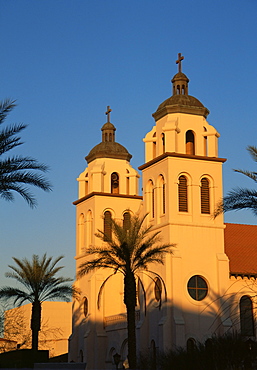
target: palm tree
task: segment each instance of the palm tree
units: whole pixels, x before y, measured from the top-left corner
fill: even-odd
[[[214,214],[215,217],[224,212],[235,210],[250,209],[257,216],[257,191],[245,188],[236,188],[229,192],[227,196],[225,196],[223,200],[219,202],[215,211]],[[257,183],[257,172],[250,171],[244,170],[233,170],[243,174],[251,179]],[[247,149],[251,156],[254,161],[257,162],[257,147],[253,146],[248,146]]]
[[[41,310],[42,302],[48,300],[63,300],[68,302],[73,292],[73,289],[70,283],[72,280],[68,278],[58,277],[56,275],[64,266],[57,266],[58,262],[64,257],[62,256],[55,259],[44,254],[40,259],[38,255],[32,255],[32,262],[25,258],[21,260],[13,257],[13,260],[16,262],[17,266],[13,266],[9,265],[12,271],[5,274],[6,277],[14,279],[23,286],[23,289],[6,286],[0,289],[0,298],[9,299],[13,299],[15,304],[21,305],[27,301],[32,303],[31,325],[32,335],[32,349],[37,350],[38,348],[38,337],[41,326]]]
[[[6,157],[2,159],[3,154],[4,155],[12,149],[22,144],[20,136],[15,136],[27,127],[23,124],[16,124],[0,130],[0,196],[6,200],[10,201],[14,200],[13,192],[18,192],[27,202],[33,208],[36,204],[36,200],[25,185],[30,185],[38,187],[46,191],[51,191],[51,184],[41,175],[34,171],[46,172],[48,170],[47,166],[30,157],[16,156]],[[0,103],[0,125],[3,124],[7,116],[15,106],[15,101],[8,99]]]
[[[141,218],[135,215],[130,220],[130,225],[124,228],[121,223],[111,220],[112,232],[112,237],[99,230],[96,236],[105,242],[103,247],[92,246],[87,248],[86,255],[93,258],[81,264],[78,273],[78,279],[87,274],[95,270],[103,268],[111,269],[114,271],[103,283],[99,292],[99,299],[102,289],[109,278],[118,272],[123,273],[124,283],[124,302],[126,306],[127,316],[128,344],[128,358],[130,369],[136,369],[136,342],[135,319],[135,309],[137,296],[136,289],[136,281],[137,273],[141,271],[147,271],[158,276],[163,283],[162,279],[158,274],[148,270],[149,265],[153,263],[164,264],[164,257],[167,253],[171,253],[172,244],[160,244],[160,231],[154,232],[152,225],[148,226],[143,225],[147,214]]]

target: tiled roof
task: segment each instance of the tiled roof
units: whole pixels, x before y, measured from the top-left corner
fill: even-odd
[[[257,226],[253,225],[233,224],[227,223],[225,230],[225,251],[229,258],[230,262],[230,273],[234,275],[257,276]]]

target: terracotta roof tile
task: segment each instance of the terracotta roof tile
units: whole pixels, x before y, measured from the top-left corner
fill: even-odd
[[[230,262],[230,273],[238,275],[257,275],[257,226],[253,225],[235,224],[231,224],[227,223],[225,230],[225,251],[229,258]]]

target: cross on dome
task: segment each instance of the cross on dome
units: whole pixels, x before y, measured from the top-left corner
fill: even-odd
[[[182,60],[184,60],[184,56],[181,55],[181,53],[178,53],[178,61],[177,59],[176,64],[178,64],[178,71],[179,73],[182,72]]]
[[[110,106],[107,106],[107,111],[105,113],[107,116],[107,122],[110,123],[110,114],[112,110],[111,111]]]

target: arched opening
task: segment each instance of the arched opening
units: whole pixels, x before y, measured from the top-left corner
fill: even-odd
[[[90,209],[87,213],[86,222],[86,235],[87,241],[86,245],[89,246],[92,244],[93,232],[93,223],[92,212]]]
[[[83,300],[83,313],[86,318],[88,314],[88,301],[87,297],[84,297]]]
[[[84,218],[84,214],[80,214],[79,218],[78,231],[78,239],[79,249],[79,253],[82,253],[84,251],[85,241],[85,227]]]
[[[119,192],[119,177],[118,173],[114,172],[111,175],[111,193],[118,194]]]
[[[109,133],[109,141],[112,142],[112,133]]]
[[[251,298],[248,296],[242,296],[240,300],[240,319],[241,335],[244,336],[255,336],[254,329],[253,307]]]
[[[149,180],[147,186],[147,207],[149,214],[151,218],[154,218],[155,201],[154,196],[154,188],[153,181],[151,180]]]
[[[202,178],[201,181],[200,191],[201,201],[201,213],[204,214],[210,214],[210,195],[209,180],[206,178]]]
[[[186,154],[196,155],[195,154],[195,141],[194,134],[192,130],[188,130],[186,133]]]
[[[195,350],[196,346],[196,342],[194,338],[189,338],[187,341],[186,345],[187,351],[188,353],[192,353]]]
[[[187,184],[187,180],[186,176],[182,175],[179,177],[178,188],[178,197],[179,211],[182,212],[188,212],[188,197]]]
[[[162,175],[162,213],[165,214],[166,208],[165,210],[166,206],[165,208],[166,204],[166,199],[165,201],[166,196],[165,192],[166,192],[164,179]]]
[[[162,290],[162,283],[160,279],[161,278],[156,277],[154,281],[154,292],[156,301],[159,302],[161,300]]]
[[[208,154],[208,145],[207,136],[205,136],[203,137],[204,143],[204,156],[207,156]],[[207,130],[204,126],[204,130],[206,133]]]
[[[130,229],[131,223],[131,217],[130,212],[125,212],[123,216],[123,229],[127,231],[128,230]]]
[[[153,158],[157,157],[156,156],[156,133],[154,133],[153,136],[153,138],[155,138],[153,142]]]
[[[130,193],[130,181],[129,172],[130,171],[126,170],[127,174],[126,181],[126,194],[129,195]]]
[[[163,132],[161,136],[162,142],[162,152],[164,155],[165,151],[165,135]]]
[[[104,214],[104,240],[107,241],[111,240],[112,234],[112,224],[111,219],[112,219],[110,211],[106,211]]]

